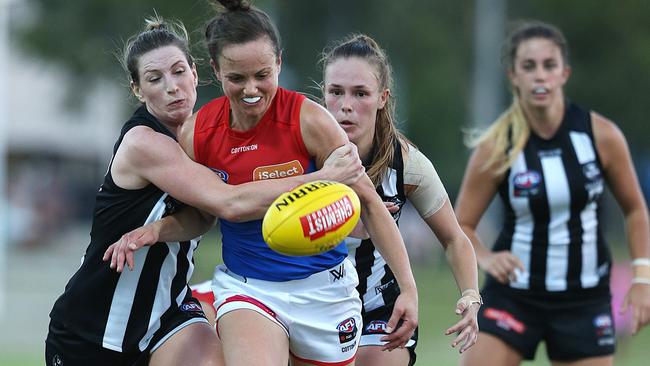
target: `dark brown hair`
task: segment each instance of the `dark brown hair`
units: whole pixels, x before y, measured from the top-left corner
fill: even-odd
[[[121,62],[131,81],[137,84],[139,83],[139,60],[142,55],[153,50],[170,45],[178,47],[184,54],[189,65],[193,65],[193,60],[189,48],[189,41],[188,34],[183,24],[177,21],[169,23],[164,21],[161,17],[156,15],[145,19],[145,26],[143,31],[131,37],[126,43],[122,53]]]
[[[534,38],[542,38],[552,41],[559,49],[562,55],[565,65],[569,66],[569,51],[568,44],[563,34],[558,28],[551,24],[534,20],[522,20],[511,23],[509,31],[502,48],[502,62],[507,69],[513,69],[517,50],[520,44],[524,41]]]
[[[275,26],[268,15],[259,9],[251,5],[246,0],[217,0],[221,5],[217,10],[217,15],[211,19],[206,27],[205,34],[207,48],[211,58],[218,67],[218,59],[221,54],[224,47],[233,44],[240,44],[256,40],[262,37],[267,37],[273,46],[276,57],[281,54],[281,43],[279,34]]]

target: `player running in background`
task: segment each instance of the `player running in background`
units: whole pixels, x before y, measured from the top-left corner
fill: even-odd
[[[614,124],[601,115],[578,106],[566,98],[563,88],[570,75],[567,43],[561,31],[549,24],[534,21],[517,23],[505,42],[503,57],[513,92],[513,103],[475,143],[476,148],[469,161],[456,206],[459,221],[474,245],[480,266],[487,274],[483,295],[485,303],[479,314],[480,335],[477,343],[462,359],[462,365],[519,365],[523,359],[533,359],[538,343],[544,340],[548,356],[553,365],[612,365],[615,339],[609,284],[611,257],[605,241],[599,216],[604,188],[608,185],[624,214],[635,275],[623,306],[633,312],[633,332],[650,322],[650,228],[647,208],[638,183],[624,136]],[[497,192],[503,201],[505,218],[501,232],[491,251],[477,238],[476,225]]]

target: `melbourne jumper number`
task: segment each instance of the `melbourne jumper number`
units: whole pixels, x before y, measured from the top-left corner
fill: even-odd
[[[316,211],[300,217],[300,220],[304,236],[314,240],[319,238],[330,232],[335,231],[347,222],[354,214],[354,208],[348,196],[346,195],[340,199]]]

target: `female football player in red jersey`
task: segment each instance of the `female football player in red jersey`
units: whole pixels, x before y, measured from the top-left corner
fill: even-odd
[[[394,124],[395,99],[392,93],[392,71],[385,53],[373,39],[365,35],[353,35],[325,49],[321,61],[324,73],[323,90],[323,100],[326,107],[333,115],[357,148],[369,175],[384,201],[392,205],[391,213],[397,223],[403,205],[408,199],[439,239],[445,250],[461,294],[456,306],[456,314],[462,317],[460,321],[448,329],[446,334],[455,334],[452,346],[460,345],[459,351],[464,352],[476,342],[478,327],[476,316],[481,301],[478,291],[477,266],[472,246],[458,224],[444,187],[431,162],[397,130]],[[383,329],[393,308],[395,298],[400,290],[384,260],[377,252],[373,244],[374,238],[361,239],[346,238],[360,281],[358,288],[363,304],[363,325],[360,347],[357,357],[357,365],[363,366],[378,365],[411,365],[415,363],[415,348],[417,341],[417,332],[405,346],[388,354],[381,352],[386,334]]]
[[[262,240],[259,220],[240,224],[220,220],[223,237],[223,256],[225,265],[216,270],[214,281],[218,330],[223,346],[226,364],[255,365],[262,363],[284,365],[290,360],[295,365],[333,363],[342,365],[354,363],[361,323],[356,273],[346,258],[347,251],[343,243],[327,253],[304,257],[289,257],[271,251]],[[278,87],[278,79],[282,62],[279,35],[267,14],[243,1],[220,1],[225,8],[208,25],[205,33],[212,66],[226,96],[206,104],[184,127],[183,142],[188,154],[198,162],[223,172],[231,184],[238,184],[257,179],[263,172],[308,172],[318,168],[333,149],[349,142],[345,133],[325,109],[300,94]],[[417,294],[407,255],[400,233],[368,178],[352,186],[362,201],[362,217],[371,235],[393,271],[402,291],[398,297],[388,325],[386,350],[405,345],[417,325]]]

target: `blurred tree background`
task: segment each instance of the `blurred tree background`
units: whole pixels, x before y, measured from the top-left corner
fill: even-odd
[[[487,124],[494,116],[486,116],[484,121],[470,121],[468,110],[472,76],[474,22],[484,14],[476,14],[476,3],[490,1],[340,0],[316,1],[286,0],[259,0],[254,3],[271,14],[281,32],[284,47],[282,85],[319,96],[315,82],[321,81],[321,72],[317,64],[319,53],[325,45],[352,32],[363,32],[375,37],[388,52],[395,71],[400,127],[434,162],[453,196],[460,182],[467,151],[462,145],[461,128],[477,123]],[[650,112],[647,88],[650,82],[650,0],[629,0],[622,2],[599,0],[535,0],[506,2],[506,19],[535,18],[556,24],[566,33],[570,46],[573,74],[567,87],[568,95],[577,102],[600,112],[617,122],[626,135],[635,152],[648,155],[647,139],[650,129],[645,121]],[[204,24],[214,13],[212,2],[205,0],[174,1],[156,0],[123,1],[111,0],[29,0],[36,12],[30,21],[18,27],[20,43],[35,54],[64,66],[71,71],[73,96],[78,98],[86,85],[104,79],[129,85],[113,54],[124,44],[124,40],[141,29],[143,17],[156,11],[160,16],[182,20],[191,32],[195,55],[201,57],[200,75],[204,81],[213,81],[202,38]],[[200,88],[200,104],[218,95],[221,89],[213,84]],[[504,104],[509,101],[508,89],[503,87],[493,92],[503,94]]]

